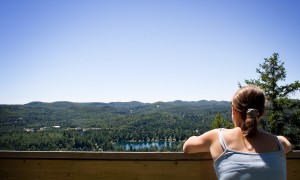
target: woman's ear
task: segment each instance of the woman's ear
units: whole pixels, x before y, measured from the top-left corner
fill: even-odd
[[[236,127],[240,127],[241,123],[240,125],[240,116],[238,112],[234,106],[232,104],[232,119],[233,123],[235,126]]]
[[[236,117],[236,112],[234,107],[232,104],[232,121],[235,127],[236,127],[236,118],[235,115]]]
[[[235,114],[236,112],[234,106],[232,104],[232,114]]]

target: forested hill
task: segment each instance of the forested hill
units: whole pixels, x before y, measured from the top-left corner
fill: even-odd
[[[181,151],[182,148],[180,143],[192,135],[198,135],[209,130],[212,121],[217,113],[221,113],[225,119],[230,120],[231,114],[231,106],[230,102],[220,101],[206,101],[188,102],[184,101],[164,102],[149,103],[133,102],[90,103],[57,102],[51,103],[33,102],[23,105],[0,105],[0,149],[15,150],[88,150],[123,151],[125,147],[115,146],[120,142],[151,142],[156,141],[179,142],[171,147],[166,147],[165,151]],[[150,149],[140,149],[140,151],[147,151]],[[152,147],[151,151],[158,151]]]
[[[23,105],[0,105],[0,127],[29,127],[33,128],[48,127],[56,125],[67,128],[68,127],[80,127],[84,128],[95,127],[107,127],[114,128],[128,126],[133,123],[137,123],[146,119],[149,121],[154,121],[161,120],[161,124],[165,120],[181,121],[186,126],[195,127],[199,127],[203,125],[207,126],[218,112],[221,112],[224,116],[229,118],[230,110],[231,107],[230,102],[222,101],[207,101],[203,100],[190,102],[184,101],[145,103],[134,101],[130,102],[92,103],[55,102],[51,103],[33,102]],[[181,127],[177,127],[176,128],[181,129]]]

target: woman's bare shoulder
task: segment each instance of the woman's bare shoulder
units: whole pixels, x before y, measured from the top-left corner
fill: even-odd
[[[221,129],[213,129],[211,130],[210,130],[201,135],[203,137],[206,139],[209,139],[211,141],[215,140],[218,136],[219,133]]]
[[[193,136],[189,138],[185,142],[183,146],[183,151],[186,153],[190,153],[205,152],[209,152],[212,144],[214,143],[215,139],[217,139],[217,130],[211,130],[199,136]]]
[[[287,152],[291,151],[291,143],[283,136],[276,136],[270,133],[262,131],[260,131],[260,134],[263,140],[267,145],[270,142],[275,142],[271,144],[275,144],[276,141],[279,142],[276,140],[275,140],[277,137],[282,146],[284,151],[284,153],[289,153]],[[279,147],[276,144],[277,148]]]

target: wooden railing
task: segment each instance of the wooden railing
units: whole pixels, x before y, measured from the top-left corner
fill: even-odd
[[[0,151],[0,180],[13,179],[49,179],[53,180],[66,179],[74,180],[79,179],[103,179],[134,180],[147,179],[152,180],[163,179],[182,180],[217,179],[213,167],[213,163],[209,153],[202,153],[190,155],[182,153],[173,153],[169,152],[165,153],[158,152],[150,153],[103,152],[36,152]],[[295,151],[287,154],[287,178],[293,180],[300,180],[300,151]]]

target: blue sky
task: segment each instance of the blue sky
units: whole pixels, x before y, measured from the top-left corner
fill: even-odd
[[[258,79],[256,68],[262,63],[264,58],[268,58],[275,52],[279,53],[281,61],[284,61],[287,72],[287,78],[283,84],[290,83],[300,79],[299,67],[300,37],[300,1],[281,1],[277,0],[255,1],[209,1],[187,0],[183,1],[173,0],[89,0],[85,1],[49,0],[1,0],[0,5],[0,104],[24,104],[33,101],[53,102],[58,101],[89,102],[137,101],[148,102],[182,100],[186,101],[211,100],[223,100],[230,101],[233,95],[238,88],[237,82],[244,82],[244,79]],[[292,97],[300,99],[299,92]]]

